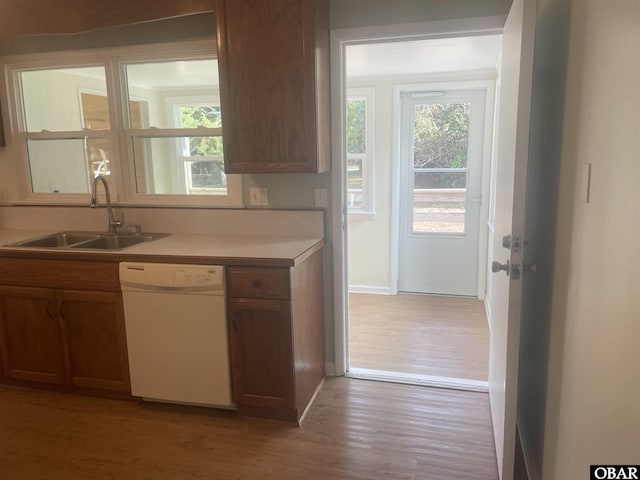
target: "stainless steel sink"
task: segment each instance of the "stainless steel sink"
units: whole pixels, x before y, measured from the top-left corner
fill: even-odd
[[[40,237],[29,239],[12,244],[9,246],[37,247],[40,248],[50,248],[67,247],[82,242],[99,238],[99,234],[75,232],[61,232]]]
[[[72,246],[71,248],[78,249],[89,249],[112,250],[119,250],[141,243],[151,241],[159,237],[155,237],[151,235],[137,234],[108,234],[92,240],[83,242]]]
[[[38,248],[49,249],[74,249],[79,250],[83,249],[92,250],[121,250],[132,246],[138,244],[155,240],[170,235],[163,233],[117,233],[95,232],[66,231],[28,239],[4,246],[11,247]]]

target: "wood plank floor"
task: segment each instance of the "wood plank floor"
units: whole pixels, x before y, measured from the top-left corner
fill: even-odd
[[[350,293],[349,298],[349,345],[350,367],[483,381],[488,381],[489,331],[483,302],[476,299],[455,297],[401,294],[396,296],[360,294]]]
[[[0,478],[11,480],[186,480],[197,479],[220,480],[295,480],[358,480],[403,479],[453,480],[457,479],[498,480],[487,394],[340,378],[327,380],[301,428],[283,422],[236,417],[235,413],[166,405],[142,404],[0,386]]]

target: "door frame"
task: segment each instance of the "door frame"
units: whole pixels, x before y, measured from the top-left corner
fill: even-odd
[[[346,46],[356,44],[389,41],[404,41],[478,35],[502,34],[506,16],[483,17],[403,24],[337,29],[330,31],[331,73],[331,113],[332,155],[333,161],[331,178],[332,190],[331,212],[333,257],[334,333],[334,365],[328,365],[327,371],[336,375],[343,375],[347,372],[348,349],[348,281],[346,260],[347,250],[347,207],[344,201],[346,190],[346,171],[345,164],[346,140],[345,136],[346,114]],[[399,205],[394,194],[392,220],[392,229],[395,241],[392,237],[392,271],[391,286],[397,291],[398,267],[397,251],[399,239],[398,235]],[[399,122],[396,122],[393,134],[394,163],[397,167],[399,143]],[[399,173],[394,165],[391,190],[396,193],[399,188]],[[484,149],[491,148],[491,141],[485,143]],[[481,218],[481,229],[487,223]],[[395,108],[394,117],[400,112]]]

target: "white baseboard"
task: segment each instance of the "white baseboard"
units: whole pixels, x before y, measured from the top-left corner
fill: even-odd
[[[392,295],[393,293],[390,287],[382,287],[359,285],[350,285],[348,289],[349,293],[377,294],[380,295]]]
[[[525,465],[528,477],[529,480],[542,480],[536,466],[533,460],[532,454],[528,440],[529,436],[524,424],[521,420],[520,416],[518,416],[517,420],[520,443],[521,443]]]
[[[325,372],[326,376],[330,376],[332,377],[336,376],[336,374],[335,363],[331,362],[326,362],[325,367]]]

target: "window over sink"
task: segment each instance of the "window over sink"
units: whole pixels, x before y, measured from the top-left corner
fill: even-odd
[[[25,200],[56,203],[81,203],[90,192],[93,178],[98,175],[109,175],[113,193],[120,203],[169,205],[242,206],[242,188],[240,175],[226,175],[223,166],[222,116],[220,108],[218,66],[213,40],[89,51],[63,52],[5,58],[4,69],[8,82],[5,94],[12,109],[11,134],[25,174]]]

